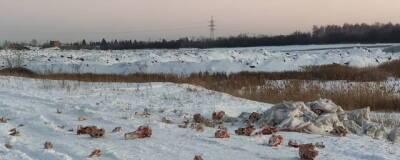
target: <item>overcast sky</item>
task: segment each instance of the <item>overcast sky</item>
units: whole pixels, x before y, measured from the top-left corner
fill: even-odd
[[[312,25],[353,23],[360,22],[372,23],[377,22],[387,22],[400,23],[400,0],[0,0],[0,40],[29,40],[34,38],[40,40],[58,39],[64,41],[72,41],[84,39],[94,40],[104,37],[110,39],[125,39],[154,40],[162,38],[173,39],[180,37],[193,36],[199,37],[209,35],[207,24],[211,16],[215,17],[217,27],[216,36],[236,35],[240,33],[261,34],[273,35],[290,33],[296,30],[307,31],[311,29]]]

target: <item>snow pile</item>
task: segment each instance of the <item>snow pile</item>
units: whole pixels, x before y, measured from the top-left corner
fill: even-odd
[[[316,101],[306,103],[302,102],[284,102],[274,106],[262,113],[261,119],[256,122],[261,126],[266,125],[276,127],[281,130],[286,130],[316,134],[337,134],[337,127],[342,127],[354,134],[361,135],[367,135],[370,137],[377,139],[387,139],[394,142],[400,142],[400,130],[397,128],[391,129],[385,128],[383,124],[376,123],[371,121],[369,116],[370,112],[369,108],[360,109],[346,112],[339,106],[335,104],[330,100],[325,99],[321,99]],[[344,131],[343,136],[348,132]]]
[[[383,49],[384,52],[397,53],[399,53],[400,51],[400,45],[398,45],[389,47]]]
[[[0,158],[7,160],[62,160],[85,159],[90,156],[105,160],[147,159],[182,160],[192,159],[197,155],[207,160],[219,160],[250,159],[254,160],[275,159],[299,159],[299,149],[287,145],[289,140],[296,140],[297,144],[319,143],[323,142],[326,148],[318,149],[318,159],[341,159],[345,160],[362,159],[398,159],[400,155],[400,144],[392,144],[382,140],[377,140],[364,136],[349,134],[345,137],[327,136],[294,132],[278,132],[283,138],[281,145],[275,148],[266,145],[273,135],[240,136],[233,133],[242,124],[234,121],[242,112],[267,111],[272,105],[247,100],[189,85],[181,85],[169,83],[150,83],[136,84],[114,83],[88,83],[69,81],[58,81],[36,80],[12,77],[0,77],[0,117],[5,117],[0,124]],[[180,125],[197,114],[201,114],[207,119],[219,119],[220,111],[225,111],[224,116],[232,117],[232,121],[223,123],[224,127],[219,126],[198,128],[195,126],[181,129]],[[293,108],[297,110],[289,112],[296,116],[289,125],[315,118],[318,114],[302,116],[301,112],[309,114],[315,111],[306,108],[312,104],[288,105],[282,108]],[[141,139],[125,140],[124,133],[139,133],[141,126],[150,126],[152,136]],[[97,130],[105,129],[104,135],[92,137],[86,134],[77,135],[77,127],[81,126],[97,126]],[[230,133],[230,138],[219,139],[215,137],[215,132],[223,128]],[[312,103],[313,108],[322,109],[319,105],[332,104],[327,101]],[[284,115],[276,113],[277,118]],[[325,111],[332,110],[328,106]],[[14,128],[13,132],[9,131]]]
[[[108,51],[88,50],[68,51],[51,49],[39,50],[34,50],[23,52],[24,62],[22,66],[37,72],[78,73],[122,74],[141,73],[161,73],[184,74],[207,72],[213,73],[217,72],[234,73],[245,71],[255,72],[260,71],[267,71],[265,72],[277,71],[298,70],[305,66],[311,65],[334,64],[340,64],[360,67],[377,65],[400,57],[400,54],[381,51],[384,47],[380,45],[360,46],[362,45],[306,45],[304,46],[257,47],[251,48],[227,48],[205,49],[152,50],[140,50]],[[0,50],[0,57],[6,57],[16,54],[8,51]],[[0,66],[7,67],[7,60],[3,58],[0,61]]]

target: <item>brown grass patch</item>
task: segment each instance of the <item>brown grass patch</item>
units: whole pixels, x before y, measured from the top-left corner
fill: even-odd
[[[250,72],[243,72],[228,75],[224,73],[200,73],[188,75],[158,74],[144,74],[118,75],[96,74],[59,74],[55,73],[41,74],[36,74],[26,69],[20,68],[6,69],[0,70],[0,75],[5,75],[20,76],[40,79],[61,80],[72,80],[88,82],[119,82],[132,83],[155,82],[167,82],[191,84],[203,87],[214,91],[223,92],[236,96],[252,100],[270,103],[278,103],[284,101],[308,101],[315,100],[319,98],[326,98],[330,99],[347,110],[370,106],[372,110],[379,111],[400,111],[400,95],[392,88],[382,87],[382,82],[391,76],[400,77],[400,60],[396,60],[391,62],[385,63],[377,67],[372,67],[358,68],[333,64],[333,65],[312,66],[306,67],[302,71],[280,72],[260,72],[256,73]],[[319,80],[323,81],[334,80],[345,80],[357,82],[372,82],[370,83],[356,83],[352,85],[341,84],[334,86],[330,89],[324,88],[310,80]],[[270,80],[284,80],[281,85],[272,84]]]

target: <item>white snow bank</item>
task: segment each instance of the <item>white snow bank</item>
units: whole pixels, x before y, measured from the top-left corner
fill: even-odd
[[[326,99],[318,99],[320,100],[305,103],[303,102],[285,102],[278,104],[263,112],[260,119],[257,123],[260,125],[266,124],[270,126],[276,127],[279,129],[287,129],[314,134],[329,135],[336,127],[340,126],[354,134],[361,135],[366,135],[376,139],[386,139],[398,143],[400,142],[400,130],[396,128],[387,128],[385,124],[371,121],[370,114],[371,113],[369,108],[360,109],[346,112],[339,106],[335,104],[330,100]]]
[[[90,50],[68,51],[50,49],[44,50],[35,50],[24,52],[24,67],[39,72],[88,73],[120,74],[141,73],[162,73],[185,74],[204,72],[219,72],[234,73],[244,71],[274,71],[297,70],[303,66],[312,65],[332,64],[334,63],[360,67],[376,65],[391,60],[399,58],[400,54],[383,52],[383,46],[378,44],[369,46],[355,45],[316,45],[294,46],[268,47],[244,48],[193,49],[163,50],[137,50],[115,51],[104,51]],[[0,56],[5,57],[13,53],[2,50]],[[1,67],[7,67],[6,58],[0,60]]]
[[[83,83],[67,81],[53,81],[8,77],[0,77],[0,116],[4,116],[10,119],[8,123],[0,123],[0,158],[5,159],[39,160],[56,159],[64,160],[75,159],[85,159],[96,147],[103,151],[102,159],[106,160],[145,159],[181,160],[193,159],[194,155],[200,154],[206,160],[265,159],[298,159],[298,150],[284,145],[277,149],[264,145],[270,136],[247,137],[232,135],[230,139],[219,139],[213,138],[215,129],[207,128],[201,133],[188,129],[178,128],[177,124],[166,124],[161,122],[162,117],[166,116],[180,123],[184,117],[190,117],[195,113],[201,113],[209,118],[214,110],[225,110],[229,116],[236,116],[242,112],[262,111],[271,108],[270,104],[260,103],[246,100],[188,85],[180,85],[169,83],[152,83],[136,84],[114,83]],[[308,143],[323,142],[327,147],[320,150],[319,159],[397,159],[400,155],[400,144],[391,144],[381,140],[375,140],[365,136],[350,135],[342,138],[298,133],[288,133],[282,132],[286,144],[289,139],[294,139],[301,143]],[[112,129],[119,126],[123,128],[123,132],[135,131],[138,125],[149,124],[153,130],[152,138],[137,140],[123,140],[123,133],[110,133]],[[72,128],[76,129],[77,125],[96,125],[106,129],[106,134],[104,138],[94,139],[68,131]],[[8,135],[8,130],[15,127],[21,132],[21,136],[13,137]],[[46,140],[53,143],[55,149],[45,151],[42,146]],[[151,115],[147,117],[140,116],[133,113],[147,110]],[[231,133],[240,126],[227,124],[228,129]],[[4,142],[13,145],[12,149],[4,148]],[[78,121],[79,116],[85,116],[87,121]],[[57,109],[63,113],[56,113]],[[25,126],[18,127],[21,123]]]

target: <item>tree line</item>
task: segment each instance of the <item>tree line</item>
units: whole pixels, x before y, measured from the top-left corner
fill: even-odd
[[[109,40],[103,39],[99,41],[86,42],[86,39],[79,42],[64,44],[60,47],[63,49],[88,49],[111,50],[140,49],[167,49],[192,48],[243,47],[268,46],[291,45],[322,44],[355,43],[400,43],[400,24],[385,23],[365,24],[367,23],[357,24],[346,24],[341,25],[335,25],[313,26],[312,30],[308,32],[301,32],[297,31],[291,34],[285,35],[278,35],[272,36],[266,35],[250,36],[245,34],[241,34],[236,36],[225,37],[221,37],[214,39],[199,38],[197,39],[183,38],[176,40],[165,40],[165,39],[154,41],[121,40]],[[42,46],[45,47],[50,46],[47,44]]]

